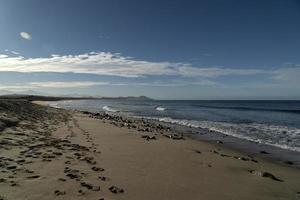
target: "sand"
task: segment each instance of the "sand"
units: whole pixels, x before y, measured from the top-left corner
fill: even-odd
[[[117,120],[104,117],[95,117],[88,113],[70,112],[66,120],[66,113],[62,114],[56,113],[55,121],[49,120],[37,128],[6,128],[0,135],[0,141],[21,130],[29,135],[38,130],[43,139],[39,140],[27,140],[31,144],[23,143],[12,145],[3,144],[0,150],[1,161],[0,166],[0,199],[26,200],[49,199],[95,199],[162,200],[172,199],[197,200],[210,200],[259,199],[263,200],[272,199],[300,199],[300,173],[299,169],[271,162],[258,157],[250,157],[244,154],[225,148],[222,143],[211,143],[198,141],[185,137],[178,136],[171,138],[165,136],[172,135],[172,131],[164,128],[147,130],[144,126],[148,127],[145,123],[131,122],[120,124]],[[43,109],[47,106],[40,106],[33,109]],[[16,166],[16,169],[6,169],[10,166]],[[56,109],[55,112],[66,112]],[[17,161],[21,159],[26,159],[22,162]]]

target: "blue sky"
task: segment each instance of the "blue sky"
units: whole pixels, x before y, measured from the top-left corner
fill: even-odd
[[[143,0],[53,0],[49,1],[29,0],[24,1],[14,0],[0,0],[0,91],[20,92],[30,90],[51,94],[77,94],[107,96],[145,95],[158,99],[300,99],[300,2],[295,0],[205,0],[167,0],[163,1],[153,0],[149,1]]]

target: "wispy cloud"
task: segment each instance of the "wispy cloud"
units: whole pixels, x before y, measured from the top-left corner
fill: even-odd
[[[26,84],[24,85],[25,84],[19,85],[21,84],[11,85],[6,85],[0,84],[0,90],[4,90],[15,91],[21,91],[31,89],[33,89],[33,87],[30,87],[32,86]]]
[[[138,87],[142,86],[161,87],[177,87],[191,85],[203,85],[208,86],[215,85],[216,83],[212,81],[206,80],[192,81],[174,80],[172,81],[165,81],[143,82],[110,82],[88,81],[49,81],[35,82],[31,82],[20,84],[14,84],[10,85],[4,84],[0,84],[0,90],[18,91],[29,90],[42,89],[47,88],[58,89],[77,88],[75,89],[84,88],[88,88],[94,86],[123,86]]]
[[[174,87],[189,86],[193,85],[210,86],[216,85],[217,83],[213,81],[207,80],[188,81],[181,80],[175,80],[171,81],[163,81],[145,82],[125,83],[113,84],[116,85],[122,85],[139,86],[143,86],[160,87]]]
[[[222,76],[237,75],[253,75],[270,73],[270,72],[266,70],[252,69],[236,69],[219,67],[199,68],[188,66],[183,66],[179,68],[178,67],[179,74],[185,76],[190,76],[192,77],[197,76],[210,78],[214,78]]]
[[[50,57],[28,58],[18,55],[12,55],[0,54],[0,72],[10,71],[11,72],[51,72],[68,73],[66,72],[93,74],[100,75],[106,75],[133,78],[149,77],[151,76],[160,77],[164,76],[174,80],[187,80],[186,83],[163,83],[160,85],[193,84],[198,81],[201,84],[211,85],[218,81],[218,77],[231,76],[253,76],[264,75],[264,77],[278,81],[290,81],[299,82],[300,70],[300,66],[286,67],[280,67],[276,69],[257,69],[253,68],[243,69],[220,67],[201,67],[186,63],[162,62],[153,62],[134,59],[136,58],[122,56],[122,54],[105,52],[92,52],[76,55],[51,55]],[[96,83],[91,82],[89,83],[79,83],[77,87],[82,87],[84,86],[89,87]],[[48,87],[62,86],[63,84],[57,83],[53,84],[48,83]],[[67,86],[65,82],[65,87],[71,87],[71,85]],[[144,83],[136,83],[140,85]],[[118,84],[125,84],[123,83],[115,83]]]
[[[22,38],[26,40],[31,40],[32,39],[31,35],[27,32],[20,32],[21,39]]]
[[[6,53],[7,54],[7,53],[10,54],[17,56],[21,54],[20,53],[16,51],[11,51],[8,49],[4,49],[4,50]],[[7,55],[5,56],[9,57]]]
[[[288,67],[275,70],[274,73],[274,77],[275,79],[285,81],[300,82],[300,66],[297,66],[297,65],[293,67]]]
[[[71,81],[73,82],[32,82],[28,84],[29,87],[34,88],[38,88],[42,87],[49,88],[85,88],[98,85],[107,85],[110,83],[108,82],[95,82],[85,81],[81,82],[79,81],[75,82]]]
[[[46,88],[87,88],[93,86],[106,85],[110,85],[110,83],[108,82],[102,82],[82,81],[72,81],[66,82],[60,81],[58,82],[47,81],[43,82],[31,82],[20,84],[8,85],[0,84],[0,90],[20,91],[25,90],[33,89]]]
[[[91,52],[89,53],[74,55],[53,55],[49,57],[39,58],[26,58],[19,56],[12,57],[7,55],[1,55],[0,60],[0,71],[32,72],[63,72],[85,73],[103,75],[109,75],[127,77],[140,77],[153,75],[184,76],[196,77],[213,78],[221,76],[238,75],[251,75],[267,73],[271,73],[272,71],[252,69],[237,69],[218,67],[196,67],[186,63],[158,62],[154,62],[138,60],[131,57],[125,57],[118,53],[100,52]]]
[[[69,55],[63,56],[57,55],[53,55],[47,58],[25,58],[21,56],[11,57],[6,57],[3,55],[0,60],[0,71],[34,72],[63,72],[86,73],[102,75],[110,75],[128,77],[137,77],[145,75],[176,75],[176,68],[181,64],[175,64],[167,62],[155,62],[141,61],[135,60],[131,58],[122,56],[119,54],[108,53],[102,52],[95,53],[94,51],[90,53],[83,54],[77,55]]]
[[[11,51],[11,53],[15,55],[19,55],[20,53],[15,51]]]

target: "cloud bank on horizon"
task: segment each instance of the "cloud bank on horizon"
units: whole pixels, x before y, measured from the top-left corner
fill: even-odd
[[[299,84],[300,68],[299,66],[280,67],[272,69],[255,69],[257,68],[240,69],[212,66],[207,67],[195,66],[189,63],[163,62],[154,62],[142,60],[124,56],[119,53],[101,52],[92,52],[75,55],[52,55],[49,57],[25,58],[17,53],[19,52],[11,51],[12,55],[4,54],[0,54],[0,72],[14,72],[30,74],[31,73],[56,73],[65,74],[69,73],[80,74],[94,75],[103,77],[107,76],[112,77],[120,77],[123,81],[108,81],[70,80],[66,81],[62,80],[56,81],[48,80],[34,81],[23,83],[17,83],[11,85],[0,83],[0,90],[8,90],[17,91],[48,88],[57,89],[79,88],[80,89],[103,86],[129,86],[152,87],[178,87],[198,85],[199,86],[224,88],[227,84],[221,79],[234,77],[241,78],[253,78],[252,84],[260,83],[261,87],[270,86],[270,81],[274,88],[279,84],[286,84],[291,85]],[[148,80],[149,77],[157,77],[153,80]],[[264,84],[265,80],[269,84]]]
[[[15,72],[24,72],[28,73],[33,72],[51,72],[66,73],[70,72],[75,73],[81,73],[101,75],[119,76],[131,78],[147,76],[168,76],[191,77],[197,77],[205,79],[212,79],[224,76],[250,76],[263,74],[265,75],[269,75],[275,79],[288,80],[297,78],[300,74],[300,66],[286,67],[282,67],[271,69],[259,69],[255,68],[251,69],[236,69],[232,68],[211,66],[205,67],[193,66],[188,63],[160,62],[155,62],[139,60],[129,57],[123,56],[119,53],[101,52],[92,52],[76,55],[58,55],[54,54],[49,57],[27,58],[20,56],[16,51],[11,51],[11,53],[18,56],[12,56],[4,54],[0,54],[0,72],[8,71]]]

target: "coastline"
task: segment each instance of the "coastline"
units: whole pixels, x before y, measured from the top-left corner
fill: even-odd
[[[259,152],[268,152],[268,154],[262,154],[263,157],[272,159],[278,162],[283,162],[290,163],[295,167],[300,167],[300,160],[299,135],[299,115],[293,113],[298,110],[300,102],[294,101],[288,105],[284,100],[277,103],[273,101],[246,101],[248,102],[238,101],[234,102],[230,101],[213,101],[209,103],[209,101],[150,101],[135,102],[125,101],[97,101],[89,100],[87,101],[69,101],[49,102],[49,105],[62,108],[94,112],[106,112],[113,115],[119,115],[128,118],[141,119],[150,122],[165,124],[184,134],[191,133],[193,138],[210,141],[219,140],[223,140],[225,145],[235,149],[246,153],[255,154]],[[262,112],[256,110],[261,110],[263,106],[267,111]],[[161,108],[163,111],[156,109]]]
[[[70,106],[64,107],[63,104],[56,107],[56,103],[52,104],[54,102],[48,102],[50,106],[72,110],[87,111],[93,113],[107,113],[112,116],[120,116],[124,118],[133,120],[140,123],[142,121],[147,123],[151,123],[152,125],[159,124],[163,125],[167,127],[171,127],[173,132],[184,135],[185,137],[189,137],[196,140],[205,141],[213,144],[219,141],[222,141],[224,147],[249,155],[261,157],[270,161],[280,164],[286,165],[300,169],[300,152],[283,146],[277,146],[273,144],[264,144],[266,143],[248,139],[250,138],[241,137],[241,135],[233,134],[216,130],[211,128],[195,127],[192,125],[184,125],[180,123],[172,122],[163,120],[159,120],[162,118],[156,117],[136,116],[133,114],[127,114],[115,109],[108,106],[103,107],[104,111],[91,107],[87,108],[79,104],[79,107],[74,106]],[[45,102],[41,102],[39,103],[45,104]],[[108,102],[108,104],[112,102]]]
[[[64,199],[194,199],[298,199],[300,190],[299,185],[300,176],[299,169],[271,162],[258,156],[253,157],[226,147],[220,142],[213,143],[204,141],[194,140],[176,133],[170,128],[145,122],[137,122],[130,119],[114,119],[104,114],[96,114],[52,108],[44,106],[34,106],[34,109],[49,110],[51,115],[55,114],[55,120],[49,119],[47,123],[34,129],[39,131],[39,134],[47,132],[46,136],[41,140],[30,138],[31,145],[24,143],[14,146],[2,144],[8,149],[1,149],[1,155],[11,159],[6,161],[17,163],[17,168],[7,169],[0,173],[1,178],[7,180],[0,184],[0,196],[7,199]],[[21,166],[17,161],[21,155],[14,153],[22,145],[23,150],[30,149],[24,153],[30,156],[23,158],[29,162]],[[39,175],[24,176],[22,169],[25,167]],[[18,129],[6,128],[3,132],[7,135],[18,132]],[[32,133],[26,127],[20,127],[20,131],[25,132],[29,137]],[[60,116],[69,117],[65,121]],[[15,181],[16,185],[12,186],[11,180]],[[37,121],[46,121],[38,117]],[[38,147],[36,151],[31,150]]]
[[[189,127],[184,126],[176,124],[172,124],[163,122],[159,122],[155,120],[148,120],[152,123],[157,123],[164,124],[172,128],[179,133],[184,133],[185,136],[198,141],[207,142],[213,144],[218,143],[218,141],[222,141],[223,147],[249,155],[262,158],[271,162],[274,162],[278,164],[295,168],[300,169],[300,152],[294,151],[288,149],[284,149],[272,145],[259,143],[240,138],[235,137],[231,135],[226,135],[222,133],[216,131],[212,131],[204,129]]]
[[[294,151],[287,149],[282,149],[282,148],[266,144],[259,143],[247,140],[242,138],[238,138],[231,135],[227,135],[223,133],[202,128],[197,128],[180,125],[167,122],[159,121],[154,119],[142,118],[138,118],[130,116],[119,115],[114,113],[109,113],[113,121],[116,115],[118,121],[119,116],[125,120],[132,120],[138,123],[148,123],[154,127],[158,124],[168,128],[173,132],[184,137],[203,142],[207,142],[213,145],[222,143],[223,148],[227,148],[231,150],[237,151],[251,156],[259,157],[278,164],[300,169],[300,152]],[[93,112],[89,114],[95,115],[96,113],[104,115],[107,112],[99,112],[93,113]],[[122,124],[118,126],[123,126]]]

